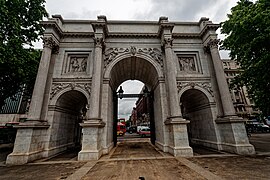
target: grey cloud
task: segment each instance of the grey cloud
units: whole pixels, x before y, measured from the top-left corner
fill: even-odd
[[[202,12],[207,11],[213,11],[212,7],[214,6],[220,8],[218,9],[214,9],[214,12],[210,12],[214,15],[211,17],[211,19],[216,16],[221,16],[223,17],[225,12],[221,11],[225,11],[229,8],[223,6],[228,6],[228,2],[226,5],[227,0],[223,0],[219,1],[215,0],[190,0],[186,1],[172,0],[168,1],[160,0],[152,0],[152,7],[148,13],[144,14],[140,13],[142,14],[137,13],[135,16],[135,19],[142,19],[144,20],[148,19],[154,20],[158,20],[160,16],[165,16],[169,17],[170,20],[178,20],[191,21],[198,21],[200,17],[199,16]],[[218,18],[216,19],[220,19],[222,18]]]
[[[99,10],[92,11],[85,9],[84,9],[80,12],[63,12],[62,15],[64,19],[89,19],[93,20],[97,19],[97,16],[101,14],[101,11]]]
[[[128,119],[132,111],[133,107],[135,107],[135,103],[137,100],[137,98],[131,98],[127,99],[122,99],[118,101],[118,115],[119,117],[123,117],[126,119]],[[126,81],[123,83],[121,85],[124,91],[124,93],[131,94],[136,94],[140,93],[141,90],[144,84],[142,82],[138,81],[133,81],[129,80],[131,81]]]

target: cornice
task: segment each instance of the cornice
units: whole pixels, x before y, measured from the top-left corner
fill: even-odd
[[[111,21],[101,22],[97,21],[81,20],[61,20],[63,24],[68,23],[82,23],[92,25],[94,29],[98,27],[103,28],[106,37],[111,38],[160,38],[161,32],[165,29],[169,29],[172,31],[175,25],[189,25],[192,23],[190,22],[167,22],[158,24],[158,22],[154,21]],[[159,27],[158,32],[154,33],[123,33],[109,32],[108,27],[108,25],[113,24],[128,24],[126,23],[137,24],[144,24],[159,25]],[[41,24],[42,25],[46,28],[52,28],[57,32],[60,37],[60,38],[69,37],[79,38],[82,37],[94,37],[94,32],[64,32],[61,28],[56,21],[56,20],[51,19],[48,21],[42,21]],[[210,23],[205,25],[201,32],[195,33],[172,33],[173,38],[203,38],[203,37],[209,30],[213,30],[215,31],[221,26],[218,24],[214,24]],[[192,25],[198,25],[198,23],[193,21]]]
[[[63,33],[62,29],[61,29],[57,23],[58,22],[52,21],[42,21],[40,24],[45,28],[51,27],[52,28],[56,30],[60,37],[62,37]]]
[[[201,29],[200,36],[203,37],[205,35],[208,30],[212,30],[216,31],[219,27],[220,29],[220,25],[218,24],[206,24],[202,30]]]
[[[111,38],[124,38],[128,37],[133,38],[131,37],[136,38],[138,37],[143,38],[157,38],[159,37],[157,33],[108,33],[108,37]]]
[[[76,38],[85,37],[94,37],[94,33],[92,32],[64,32],[62,35],[62,37],[72,37]]]
[[[73,82],[91,82],[92,80],[92,78],[53,78],[53,82],[64,82],[62,83],[68,82],[66,83]]]
[[[173,38],[201,38],[201,35],[198,33],[174,33],[172,34]]]

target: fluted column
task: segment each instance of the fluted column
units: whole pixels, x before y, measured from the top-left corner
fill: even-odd
[[[52,50],[56,45],[56,44],[52,37],[44,37],[43,40],[43,49],[41,59],[39,65],[38,73],[36,79],[29,110],[29,116],[28,120],[41,120],[40,118],[41,114],[44,97],[45,90],[47,78],[49,70],[50,60],[51,60]]]
[[[223,107],[224,116],[234,116],[235,114],[235,109],[234,109],[231,97],[226,79],[223,68],[219,53],[218,46],[218,42],[220,42],[216,39],[212,39],[207,43],[208,49],[209,47],[210,52],[213,62],[215,72],[218,86],[221,98],[221,102]]]
[[[100,119],[100,115],[101,99],[101,88],[103,80],[103,76],[102,75],[103,71],[102,56],[103,38],[101,37],[97,37],[93,40],[95,40],[95,55],[93,65],[93,72],[92,79],[90,103],[90,107],[88,117],[91,121],[91,119],[96,120]]]
[[[165,38],[164,40],[165,54],[166,62],[165,60],[166,73],[166,77],[168,94],[169,112],[170,118],[176,118],[176,117],[180,118],[182,117],[181,110],[179,104],[178,94],[177,90],[176,73],[176,65],[174,61],[173,53],[172,48],[172,43],[173,39],[171,38]]]

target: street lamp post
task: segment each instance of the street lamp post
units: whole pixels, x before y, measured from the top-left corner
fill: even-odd
[[[120,88],[118,92],[118,96],[121,100],[123,98],[123,94],[124,92],[122,88],[122,86],[120,86]]]

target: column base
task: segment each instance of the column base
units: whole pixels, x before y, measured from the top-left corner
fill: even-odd
[[[78,161],[82,161],[93,160],[97,160],[101,157],[102,153],[102,151],[100,150],[98,151],[80,151],[78,154]]]
[[[170,154],[174,155],[176,157],[192,157],[193,155],[193,151],[191,147],[176,147],[168,146],[168,150]]]
[[[175,117],[171,117],[167,119],[164,123],[168,126],[169,131],[169,141],[168,152],[176,157],[188,157],[193,156],[193,151],[191,147],[189,146],[187,128],[187,124],[191,122],[189,121],[188,121],[179,116]]]
[[[241,155],[254,155],[256,153],[255,150],[254,146],[250,144],[221,144],[222,150],[224,150],[224,151],[233,153]]]
[[[248,139],[246,130],[244,125],[244,121],[241,117],[233,116],[226,116],[228,117],[218,118],[216,121],[219,130],[220,138],[221,149],[228,152],[243,155],[250,155],[255,154],[255,150],[253,146],[249,143],[249,139]]]
[[[29,162],[34,161],[34,160],[43,158],[43,151],[37,151],[39,152],[23,153],[24,154],[18,153],[12,153],[7,156],[6,164],[9,165],[20,165],[25,164]]]

